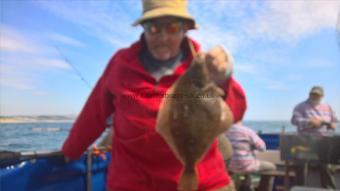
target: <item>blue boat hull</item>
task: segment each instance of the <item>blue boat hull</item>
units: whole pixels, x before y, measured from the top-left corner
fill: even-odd
[[[87,190],[87,183],[88,185],[86,169],[87,167],[86,157],[85,153],[80,160],[72,161],[65,164],[63,157],[58,156],[54,157],[36,159],[32,160],[27,160],[14,165],[4,166],[6,167],[0,167],[0,191],[52,191],[56,190],[57,191],[61,190],[66,191],[82,191]],[[92,157],[91,184],[92,191],[105,191],[107,169],[110,159],[110,154],[106,153],[107,160],[105,160],[100,157],[94,156]],[[267,143],[267,149],[274,150],[279,148],[279,134],[260,134],[260,137]]]
[[[58,190],[67,191],[82,191],[87,190],[86,186],[87,186],[86,155],[82,155],[82,159],[65,163],[62,157],[58,156],[50,158],[29,160],[30,161],[24,161],[17,164],[0,168],[0,191],[51,191]],[[100,157],[92,156],[91,185],[93,191],[105,191],[105,186],[107,170],[107,167],[109,163],[110,157],[109,153],[106,153],[107,159],[105,160]]]

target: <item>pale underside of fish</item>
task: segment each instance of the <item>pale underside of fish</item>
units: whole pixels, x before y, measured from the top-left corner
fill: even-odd
[[[157,118],[156,130],[165,140],[174,154],[183,165],[183,170],[178,185],[178,190],[190,191],[198,189],[198,180],[197,165],[209,149],[217,136],[226,131],[231,126],[233,119],[232,114],[227,104],[223,101],[222,97],[225,93],[214,82],[210,80],[209,73],[205,61],[205,56],[199,53],[195,58],[193,63],[188,69],[173,85],[167,92],[167,97],[163,98]]]

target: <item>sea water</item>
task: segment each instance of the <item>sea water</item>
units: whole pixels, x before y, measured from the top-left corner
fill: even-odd
[[[52,151],[60,149],[68,134],[72,126],[72,123],[0,123],[0,151],[6,150],[11,151]],[[295,132],[296,128],[291,125],[289,121],[245,121],[244,124],[252,129],[257,132],[268,133],[281,133],[283,126],[286,132]],[[337,129],[337,133],[340,133],[340,128],[338,123]]]

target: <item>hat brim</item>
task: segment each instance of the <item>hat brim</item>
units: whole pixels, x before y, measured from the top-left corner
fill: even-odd
[[[316,90],[312,91],[311,90],[310,94],[316,94],[322,96],[323,96],[323,92]]]
[[[141,17],[134,22],[132,26],[136,26],[144,22],[144,21],[152,19],[161,17],[170,16],[177,17],[182,19],[189,20],[191,23],[191,27],[190,25],[189,29],[196,29],[198,28],[194,19],[190,14],[186,13],[186,11],[179,11],[178,9],[170,8],[164,7],[166,8],[159,8],[145,12],[142,17]]]

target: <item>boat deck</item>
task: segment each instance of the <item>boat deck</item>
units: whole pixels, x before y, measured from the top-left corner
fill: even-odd
[[[264,160],[269,161],[275,163],[278,169],[276,173],[279,176],[284,176],[285,172],[285,162],[280,159],[280,151],[278,150],[269,150],[265,152],[260,152],[256,153],[257,158],[261,160]],[[309,174],[308,172],[307,182],[306,186],[316,188],[321,188],[321,186],[319,170],[316,165],[310,165]],[[337,183],[337,188],[340,187],[340,165],[334,165],[335,179],[336,185]],[[296,174],[292,171],[290,171],[292,177],[294,177],[295,175]],[[273,189],[276,190],[281,190],[279,189]]]

